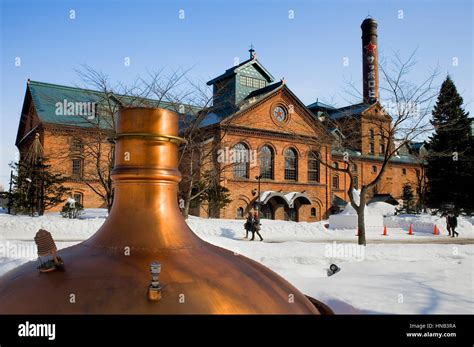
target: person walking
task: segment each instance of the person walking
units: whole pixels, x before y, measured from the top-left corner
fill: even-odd
[[[450,219],[450,215],[448,212],[446,215],[446,226],[448,233],[448,237],[451,236],[451,232]]]
[[[457,218],[455,214],[449,214],[447,218],[448,220],[448,225],[451,230],[451,233],[450,233],[451,237],[459,237],[459,233],[455,231],[455,230],[457,226]],[[452,236],[451,234],[452,233]]]
[[[261,229],[260,218],[257,211],[255,211],[253,216],[252,225],[253,226],[251,232],[252,230],[252,237],[250,241],[253,241],[255,236],[255,232],[260,237],[260,241],[263,241],[263,238],[259,232]]]
[[[253,215],[251,211],[249,211],[246,221],[244,224],[244,228],[246,232],[245,237],[243,238],[247,239],[248,238],[248,234],[249,232],[252,228]]]

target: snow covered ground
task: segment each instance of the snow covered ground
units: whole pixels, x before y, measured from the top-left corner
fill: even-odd
[[[455,239],[448,238],[443,219],[428,215],[385,216],[384,221],[388,228],[388,236],[382,236],[383,230],[371,229],[367,231],[368,247],[356,246],[356,229],[332,230],[327,228],[328,221],[304,223],[262,220],[262,232],[265,242],[244,240],[243,220],[221,220],[190,217],[187,222],[197,235],[207,241],[259,261],[284,277],[304,293],[325,302],[337,313],[451,314],[474,313],[474,219],[459,218],[460,237]],[[39,217],[13,216],[0,213],[0,275],[26,261],[36,258],[36,248],[32,239],[39,228],[48,229],[53,235],[59,248],[68,247],[92,235],[104,223],[106,211],[89,209],[82,219],[73,220],[65,219],[54,213]],[[329,278],[326,271],[331,263],[337,264],[342,270]],[[434,223],[440,230],[441,235],[432,235]],[[414,235],[407,235],[409,224],[413,225]]]

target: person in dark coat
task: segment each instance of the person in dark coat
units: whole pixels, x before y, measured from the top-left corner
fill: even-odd
[[[250,230],[251,232],[252,226],[253,216],[252,212],[249,212],[245,223],[244,224],[244,228],[246,232],[245,238],[248,238],[248,234]]]
[[[260,218],[258,214],[258,212],[254,212],[252,223],[252,230],[251,228],[252,233],[252,237],[250,241],[253,241],[255,236],[255,232],[260,237],[260,241],[263,241],[263,238],[259,232],[261,230],[260,223]]]
[[[452,214],[448,214],[447,219],[447,227],[449,235],[449,236],[454,237],[458,237],[459,235],[459,233],[455,231],[455,229],[457,226],[457,218],[454,214],[450,213]]]
[[[447,213],[446,215],[445,213],[446,221],[446,228],[448,232],[448,236],[451,236],[451,231],[450,222],[449,224],[450,220],[449,213]]]

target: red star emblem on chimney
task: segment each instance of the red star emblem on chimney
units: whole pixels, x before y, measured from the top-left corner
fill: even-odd
[[[376,45],[371,42],[369,44],[364,47],[367,49],[368,53],[369,52],[373,54],[375,52],[376,46]]]

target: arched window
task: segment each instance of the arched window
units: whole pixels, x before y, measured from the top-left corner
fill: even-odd
[[[273,151],[270,147],[265,145],[261,148],[260,153],[260,174],[262,178],[267,179],[272,179],[274,178],[273,174],[274,170],[274,155]]]
[[[284,174],[284,179],[286,180],[290,180],[297,181],[297,175],[298,163],[297,154],[295,150],[291,148],[287,148],[285,152],[284,157],[285,161]]]
[[[242,207],[241,207],[237,208],[237,210],[236,217],[239,218],[243,218],[244,216],[244,208]]]
[[[314,152],[310,152],[308,156],[308,181],[315,182],[319,182],[320,180],[320,176],[319,172],[320,166],[319,158],[318,154]]]
[[[310,213],[311,217],[317,217],[316,208],[312,207]]]
[[[234,146],[233,151],[233,156],[235,160],[233,168],[234,173],[234,177],[243,178],[249,178],[249,153],[248,149],[246,145],[242,143],[239,143]]]

